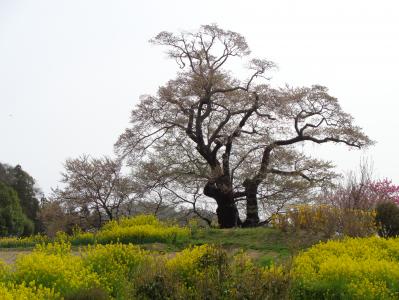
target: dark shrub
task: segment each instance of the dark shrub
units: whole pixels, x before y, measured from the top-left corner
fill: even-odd
[[[391,201],[381,202],[381,203],[377,205],[376,210],[376,222],[379,227],[378,231],[380,236],[385,237],[395,237],[399,235],[399,209],[398,205]]]

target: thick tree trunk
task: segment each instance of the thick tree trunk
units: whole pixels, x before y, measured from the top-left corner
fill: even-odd
[[[210,197],[216,200],[218,206],[216,211],[220,228],[230,228],[234,227],[241,226],[241,221],[239,217],[238,210],[233,197],[232,189],[226,188],[222,188],[215,183],[208,182],[204,188],[204,194],[209,197]]]
[[[241,220],[239,219],[238,210],[235,203],[233,201],[227,200],[228,201],[223,200],[222,204],[218,204],[218,207],[216,211],[217,213],[218,221],[220,228],[231,228],[239,226],[241,226]]]
[[[246,198],[246,219],[244,223],[243,222],[243,227],[253,227],[258,225],[259,223],[259,214],[257,197],[257,193],[258,185],[254,181],[246,179],[243,185],[244,185],[245,188]]]
[[[98,216],[97,229],[101,228],[102,224],[103,226],[102,221],[102,215],[100,210],[97,204],[96,206],[96,211]]]

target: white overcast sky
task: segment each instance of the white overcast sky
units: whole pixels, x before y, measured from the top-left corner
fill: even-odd
[[[367,151],[350,151],[344,146],[311,147],[312,152],[336,163],[340,172],[356,168],[362,155],[372,158],[377,176],[390,178],[399,185],[399,160],[398,156],[399,122],[398,110],[399,106],[399,3],[395,1],[306,1],[264,0],[260,1],[208,0],[194,1],[160,0],[131,1],[71,0],[50,0],[44,1],[0,0],[0,162],[14,165],[19,164],[35,178],[39,186],[47,193],[58,184],[65,159],[85,153],[95,156],[112,155],[113,145],[128,124],[130,112],[141,94],[154,94],[158,87],[174,76],[177,69],[174,62],[167,60],[162,48],[150,45],[147,41],[161,31],[195,30],[202,24],[217,23],[220,27],[239,32],[246,37],[253,55],[275,61],[280,69],[272,75],[274,84],[306,85],[319,84],[329,87],[331,94],[338,98],[344,109],[355,117],[356,121],[377,144]]]

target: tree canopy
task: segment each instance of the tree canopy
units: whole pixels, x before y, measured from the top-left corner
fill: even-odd
[[[39,209],[39,202],[38,198],[39,190],[35,185],[35,180],[25,171],[24,171],[20,165],[13,167],[9,165],[0,163],[0,182],[2,182],[13,189],[17,194],[19,204],[25,216],[34,224],[36,231],[40,230],[37,216]]]
[[[129,204],[133,189],[132,182],[128,177],[122,174],[120,161],[113,159],[109,157],[93,158],[87,155],[82,155],[81,157],[66,160],[65,165],[65,172],[62,173],[62,182],[66,185],[61,189],[55,189],[53,197],[71,214],[75,214],[85,217],[88,226],[100,227],[105,220],[111,220],[125,214]]]
[[[24,233],[30,233],[32,232],[25,232],[30,230],[25,228],[29,226],[29,222],[23,212],[20,205],[17,193],[13,188],[7,185],[0,181],[0,235],[3,236],[16,235],[18,236]],[[33,227],[33,224],[30,226]]]
[[[340,143],[357,149],[370,145],[371,141],[354,122],[350,114],[343,111],[336,98],[330,95],[327,88],[319,85],[308,87],[271,87],[268,79],[270,70],[276,67],[274,63],[265,59],[249,58],[250,51],[244,37],[238,33],[222,29],[215,25],[204,25],[196,32],[182,32],[175,34],[168,32],[161,32],[150,42],[166,47],[168,56],[176,61],[179,71],[176,77],[159,88],[157,94],[142,96],[138,105],[132,109],[131,124],[119,138],[116,144],[117,152],[134,167],[137,175],[150,192],[159,189],[174,199],[187,199],[189,194],[212,199],[217,207],[218,222],[221,227],[231,227],[239,225],[253,226],[259,223],[259,210],[278,209],[290,201],[298,200],[315,188],[330,180],[334,175],[331,163],[307,156],[297,146],[303,143]],[[238,58],[245,62],[247,77],[243,78],[235,77],[227,64]],[[240,203],[245,203],[246,220],[242,223],[238,210]]]

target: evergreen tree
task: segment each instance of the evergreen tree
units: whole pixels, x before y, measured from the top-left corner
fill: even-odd
[[[8,186],[4,183],[0,182],[0,236],[19,235],[23,234],[29,227],[29,222],[23,212],[20,205],[17,193],[12,187]]]
[[[28,173],[24,171],[20,165],[14,167],[4,164],[0,164],[0,181],[11,187],[16,191],[19,201],[20,206],[24,214],[24,215],[31,221],[27,223],[33,223],[37,232],[38,225],[38,221],[37,216],[39,209],[39,202],[37,198],[38,190],[35,186],[35,180]]]

